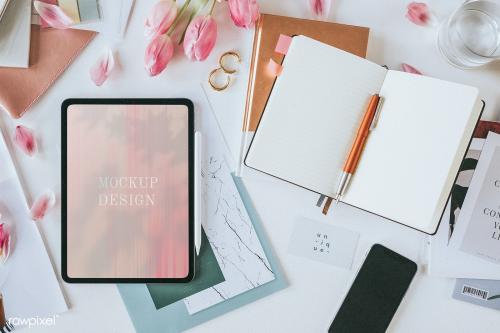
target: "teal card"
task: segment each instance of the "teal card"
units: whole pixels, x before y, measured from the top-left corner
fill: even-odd
[[[196,259],[195,270],[195,278],[189,283],[177,283],[155,284],[147,284],[147,288],[157,310],[183,299],[205,289],[212,287],[224,281],[224,277],[205,233],[203,229],[202,234],[202,241],[199,255]]]
[[[267,239],[258,216],[241,179],[233,175],[232,177],[264,250],[272,270],[275,276],[274,280],[210,307],[202,311],[189,315],[184,301],[180,300],[167,306],[158,309],[146,284],[118,284],[118,288],[137,333],[174,333],[183,331],[250,303],[285,288],[287,284],[276,257]],[[160,298],[156,298],[156,304],[162,304]]]

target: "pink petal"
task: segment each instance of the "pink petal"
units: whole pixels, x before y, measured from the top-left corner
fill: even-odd
[[[37,150],[37,145],[36,140],[34,134],[32,130],[22,125],[18,125],[15,129],[13,140],[18,147],[20,149],[29,156],[33,156]]]
[[[402,63],[401,66],[403,71],[409,73],[417,74],[418,75],[422,75],[422,73],[418,70],[412,66],[405,63]]]
[[[171,0],[163,0],[156,3],[151,10],[149,15],[145,23],[145,36],[150,40],[158,35],[166,33],[171,26],[175,19],[177,15],[178,10],[175,2]]]
[[[236,26],[244,28],[251,28],[259,18],[260,14],[260,9],[258,4],[256,0],[228,0],[228,4],[231,18]]]
[[[73,22],[73,21],[60,7],[56,5],[50,4],[40,1],[34,1],[34,7],[42,19],[50,26],[54,28],[61,29],[65,29],[69,27]]]
[[[147,70],[150,76],[155,76],[161,73],[165,69],[169,62],[172,58],[174,53],[174,46],[172,41],[169,36],[165,35],[158,35],[150,42],[146,49],[144,61],[146,70]]]
[[[50,27],[46,21],[42,18],[40,16],[40,25],[42,28],[46,28]],[[40,0],[41,2],[49,4],[57,5],[57,0]]]
[[[4,223],[0,223],[0,259],[1,263],[5,263],[7,260],[10,254],[11,240],[10,230],[9,226]]]
[[[56,201],[54,191],[48,190],[37,198],[32,206],[30,211],[31,217],[33,221],[41,221],[44,217],[49,209],[54,206]]]
[[[96,86],[100,86],[104,83],[111,73],[114,68],[115,63],[114,56],[112,50],[108,49],[105,53],[98,58],[96,63],[92,67],[90,70],[90,76],[92,80]]]
[[[185,54],[191,61],[203,61],[209,56],[215,44],[217,37],[217,22],[210,16],[199,16],[194,18],[187,28],[183,44]]]
[[[432,16],[426,3],[411,2],[407,7],[408,10],[406,16],[409,20],[415,24],[422,26],[427,25],[431,19]]]
[[[308,0],[310,9],[314,15],[320,18],[324,18],[327,17],[330,11],[331,5],[331,0]]]

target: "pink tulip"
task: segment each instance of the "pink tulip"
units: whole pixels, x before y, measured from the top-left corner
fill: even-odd
[[[50,190],[48,190],[38,197],[33,204],[30,210],[30,214],[33,221],[41,221],[45,216],[49,209],[55,205],[56,198],[54,192]]]
[[[109,49],[104,54],[99,57],[97,61],[90,70],[90,75],[92,80],[96,86],[100,86],[104,83],[111,73],[113,69],[115,64],[113,52]]]
[[[175,2],[171,0],[161,0],[153,6],[147,19],[145,23],[145,35],[148,39],[152,39],[158,35],[166,33],[171,26],[175,19],[177,15],[178,10]]]
[[[150,42],[146,49],[145,56],[144,60],[146,69],[151,76],[155,76],[161,73],[165,69],[169,62],[172,58],[174,53],[174,45],[170,37],[166,35],[158,35]]]
[[[0,223],[0,259],[1,263],[5,263],[8,258],[10,253],[11,237],[9,227],[4,223]]]
[[[330,11],[331,5],[331,0],[308,0],[310,8],[314,15],[318,17],[323,18],[327,17]]]
[[[35,9],[43,20],[51,27],[58,29],[66,29],[74,22],[59,6],[42,2],[43,1],[34,1],[33,5]]]
[[[260,14],[259,6],[256,0],[228,0],[229,9],[231,18],[236,26],[246,28],[252,27],[259,18]]]
[[[29,156],[33,156],[37,150],[37,143],[34,134],[32,130],[22,125],[17,125],[15,129],[14,134],[13,141],[18,147],[20,149]]]
[[[212,16],[209,15],[205,16],[199,16],[193,19],[186,31],[183,44],[185,54],[191,61],[203,61],[209,56],[215,44],[217,37],[217,24],[215,20]]]
[[[411,2],[407,7],[407,12],[406,17],[412,22],[417,25],[426,26],[432,19],[432,15],[426,3]]]

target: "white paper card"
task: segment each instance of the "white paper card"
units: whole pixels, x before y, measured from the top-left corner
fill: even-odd
[[[500,135],[490,132],[487,137],[486,142],[475,172],[460,215],[457,224],[460,226],[466,226],[459,235],[460,245],[460,249],[465,252],[475,255],[487,260],[500,264]]]
[[[35,223],[30,218],[27,204],[25,200],[21,186],[2,135],[0,132],[0,211],[2,215],[1,222],[8,224],[12,231],[13,240],[10,257],[5,264],[0,266],[0,287],[3,297],[6,317],[16,326],[22,325],[23,321],[32,318],[50,318],[68,309],[50,260],[45,248],[42,238]]]
[[[319,222],[304,218],[300,218],[295,223],[288,249],[289,253],[294,255],[334,266],[350,269],[356,250],[359,238],[359,233],[323,222]]]

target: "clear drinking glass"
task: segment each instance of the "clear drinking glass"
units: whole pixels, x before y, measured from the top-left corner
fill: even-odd
[[[500,59],[500,0],[470,0],[464,2],[441,26],[438,33],[438,48],[447,60],[453,65],[460,68],[474,68],[491,62]]]

